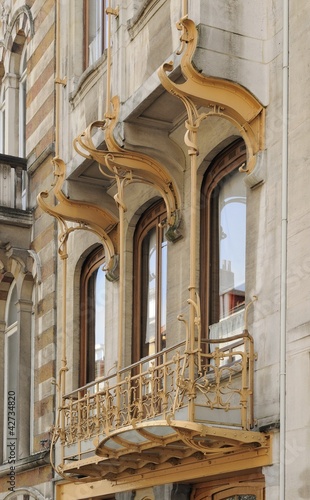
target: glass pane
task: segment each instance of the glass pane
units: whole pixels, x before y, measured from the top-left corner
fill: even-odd
[[[166,347],[166,333],[167,299],[167,241],[163,241],[161,245],[161,311],[160,334],[160,350]]]
[[[219,277],[220,315],[220,319],[224,318],[239,310],[244,306],[245,282],[245,258],[246,224],[246,188],[239,172],[236,172],[227,178],[221,187],[219,194],[219,266],[220,264]]]
[[[10,458],[14,459],[18,456],[17,441],[16,442],[17,434],[17,423],[16,418],[18,411],[17,405],[18,399],[18,377],[19,355],[19,342],[17,330],[14,330],[6,334],[5,343],[5,392],[4,396],[5,400],[6,413],[7,417],[5,422],[4,431],[4,457],[6,460]]]
[[[6,362],[7,370],[7,394],[13,393],[13,391],[16,396],[17,390],[17,369],[19,357],[18,354],[18,335],[16,330],[15,332],[7,336],[7,358]]]
[[[101,55],[103,51],[103,27],[102,23],[103,19],[103,12],[104,4],[103,0],[88,0],[88,37],[89,59],[89,64],[93,64]]]
[[[1,104],[1,101],[0,103],[0,153],[4,153],[5,152],[4,147],[5,149],[5,113],[4,104]]]
[[[26,70],[26,49],[24,49],[21,62],[20,71],[19,94],[19,157],[25,157],[26,129]]]
[[[95,378],[100,377],[104,375],[104,366],[105,344],[105,304],[106,284],[105,273],[100,267],[96,272],[95,295],[95,362]]]
[[[156,229],[154,226],[148,233],[144,239],[143,244],[143,261],[146,262],[146,273],[147,279],[145,293],[146,291],[146,323],[144,344],[146,348],[144,350],[143,355],[150,355],[156,353],[156,292],[157,270],[157,257],[156,234]]]
[[[8,312],[7,325],[7,327],[14,324],[17,320],[17,309],[16,305],[17,301],[17,289],[15,284],[11,294]]]

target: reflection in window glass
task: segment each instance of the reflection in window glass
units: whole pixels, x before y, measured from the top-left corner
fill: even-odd
[[[104,375],[104,358],[105,336],[105,275],[101,267],[93,271],[88,280],[88,344],[87,348],[88,368],[88,383],[94,379]]]
[[[133,347],[133,360],[137,361],[142,358],[157,353],[166,347],[167,289],[167,242],[165,238],[165,229],[166,210],[164,202],[155,204],[143,214],[137,226],[135,237],[136,250],[135,255],[134,311],[135,309],[133,330],[134,334]]]
[[[26,144],[26,78],[27,74],[26,45],[25,45],[21,59],[20,71],[19,90],[19,157],[25,157],[26,153],[25,142]]]
[[[144,344],[149,347],[145,350],[149,355],[155,353],[156,348],[155,344],[156,340],[156,327],[155,323],[156,315],[156,291],[157,271],[156,267],[157,261],[156,236],[156,229],[152,228],[143,240],[143,259],[146,263],[146,268],[145,270],[147,278],[146,289],[146,316],[145,320],[146,324],[145,329],[145,335]]]
[[[105,273],[101,266],[95,273],[95,332],[95,358],[94,362],[95,366],[95,379],[104,375],[104,366],[105,344],[105,294],[106,290],[105,285],[106,284]]]
[[[218,232],[219,238],[219,286],[220,308],[220,320],[239,310],[244,305],[245,283],[245,258],[246,224],[246,188],[242,178],[238,172],[234,172],[232,175],[226,178],[219,192],[218,206],[219,214],[219,228]]]
[[[81,328],[80,351],[80,385],[82,386],[95,380],[96,378],[104,376],[105,364],[105,342],[106,320],[106,289],[107,285],[105,271],[103,271],[104,261],[103,247],[100,247],[90,254],[84,263],[81,275],[81,299],[80,310]]]
[[[144,350],[144,355],[151,355],[162,349],[166,346],[166,330],[167,286],[167,242],[164,238],[163,232],[156,227],[152,227],[143,240],[143,260],[145,263],[144,272],[147,278],[145,294],[146,306]],[[157,247],[161,250],[158,256]],[[156,333],[158,329],[158,338],[156,338]]]
[[[246,148],[244,142],[238,139],[215,157],[206,172],[202,186],[201,201],[201,301],[201,317],[202,333],[205,337],[209,336],[214,339],[234,335],[242,331],[244,324],[246,235],[246,188],[243,176],[239,173],[239,168],[246,160]]]
[[[4,402],[5,414],[8,415],[10,405],[15,405],[17,411],[18,399],[18,378],[19,356],[19,336],[17,328],[17,309],[16,305],[17,301],[17,288],[14,282],[12,283],[8,296],[8,301],[6,313],[6,327],[4,341],[4,391],[5,397]],[[4,441],[3,439],[4,446],[3,451],[5,460],[8,458],[9,450],[6,445],[6,439],[9,437],[13,439],[17,439],[17,424],[9,426],[6,420],[4,427]]]
[[[161,349],[166,348],[166,328],[167,306],[167,248],[167,241],[168,240],[164,239],[161,244],[161,322],[160,326],[161,344]]]
[[[3,85],[0,91],[0,153],[5,153],[5,107],[4,94],[4,90]]]
[[[106,24],[108,16],[105,15],[105,0],[86,0],[85,4],[86,26],[86,66],[94,63],[103,53],[104,48],[107,46],[107,29]]]

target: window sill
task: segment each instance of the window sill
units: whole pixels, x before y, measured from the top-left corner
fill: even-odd
[[[105,49],[104,52],[100,58],[96,60],[93,64],[87,67],[79,78],[76,84],[74,89],[69,95],[69,101],[72,105],[76,105],[75,101],[85,83],[93,76],[97,75],[101,66],[106,62],[107,58],[107,49]]]
[[[27,457],[17,460],[14,465],[16,474],[24,471],[33,469],[37,467],[41,467],[46,465],[50,465],[49,449],[42,452],[36,453]],[[7,462],[0,465],[0,477],[5,477],[10,469],[11,464]]]

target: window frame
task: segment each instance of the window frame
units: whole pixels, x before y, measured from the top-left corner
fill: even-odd
[[[16,281],[12,280],[8,293],[6,306],[5,319],[6,327],[4,333],[4,374],[3,378],[4,388],[4,408],[3,431],[3,461],[6,462],[9,457],[9,451],[7,447],[7,443],[9,439],[9,423],[14,421],[14,436],[11,437],[15,439],[16,445],[14,452],[14,458],[17,459],[19,451],[18,448],[18,413],[19,408],[18,404],[19,400],[19,356],[20,342],[18,328],[18,319],[16,310],[17,294],[17,288]],[[8,356],[8,348],[9,339],[14,336],[16,336],[16,340],[17,350],[15,362],[13,365],[14,372],[16,370],[15,379],[15,389],[9,389],[9,381],[10,377],[9,370],[12,366]],[[11,421],[9,411],[9,390],[15,392],[14,396],[14,409],[12,412],[14,416]],[[12,322],[10,318],[14,312],[14,319]]]
[[[201,264],[200,283],[201,313],[201,318],[202,338],[205,339],[209,338],[209,326],[214,323],[219,321],[218,317],[219,305],[219,263],[218,236],[215,232],[218,225],[218,212],[216,204],[217,201],[212,197],[212,193],[217,189],[220,183],[227,176],[238,169],[246,160],[246,145],[242,139],[237,139],[215,157],[206,171],[202,182],[201,195],[201,219],[200,260]]]
[[[146,307],[143,303],[143,297],[145,297],[146,282],[143,273],[143,267],[142,263],[143,257],[143,243],[146,237],[153,228],[156,227],[156,244],[158,250],[164,239],[165,230],[164,223],[167,216],[165,202],[161,199],[147,209],[141,216],[137,224],[134,236],[134,254],[133,291],[133,328],[132,351],[132,362],[134,363],[148,356],[148,353],[143,352],[143,340],[146,335],[146,327],[142,326],[146,319],[146,315],[145,311]],[[157,251],[156,266],[155,316],[155,354],[162,351],[163,336],[161,332],[162,304],[162,260],[161,256],[162,252]],[[167,309],[167,296],[166,298],[166,311]],[[168,261],[168,252],[167,254],[167,263]],[[166,328],[165,333],[167,330],[167,323]]]
[[[194,485],[192,493],[192,500],[225,500],[235,495],[252,495],[256,496],[256,500],[263,500],[265,496],[264,494],[265,490],[265,479],[260,470],[256,469],[250,472],[246,472],[238,477],[234,476],[229,478],[218,478],[207,482]]]
[[[6,135],[5,116],[6,111],[5,106],[5,93],[4,84],[2,83],[0,87],[0,153],[5,154],[5,141]]]
[[[90,0],[83,0],[83,31],[84,35],[83,48],[83,66],[85,70],[99,59],[104,52],[107,47],[107,34],[106,25],[107,21],[106,8],[106,0],[95,0],[101,3],[101,19],[100,26],[101,32],[100,43],[101,47],[99,48],[95,58],[92,62],[90,59],[89,52],[90,42],[89,44],[90,31],[89,27],[90,11],[90,6],[89,4]]]
[[[4,409],[3,432],[3,461],[8,460],[7,451],[5,448],[7,437],[12,437],[7,435],[10,412],[10,408],[8,408],[8,390],[15,390],[15,422],[16,444],[15,452],[16,460],[29,456],[31,447],[30,438],[32,433],[31,426],[31,406],[33,402],[31,398],[31,386],[33,378],[33,361],[31,358],[31,340],[34,332],[32,330],[33,323],[32,319],[33,305],[33,282],[32,277],[29,273],[23,281],[22,286],[17,277],[15,278],[9,273],[6,280],[10,285],[6,296],[5,315],[4,344],[3,371]],[[12,335],[16,335],[16,349],[14,357],[14,364],[8,357],[8,340]],[[15,388],[10,389],[8,378],[12,379],[9,370],[15,370]]]
[[[19,81],[19,88],[18,92],[19,100],[19,122],[18,126],[19,130],[19,143],[18,145],[19,157],[23,158],[26,157],[26,111],[26,103],[27,87],[26,89],[27,81],[27,46],[25,43],[23,49],[21,56],[20,62]]]
[[[92,348],[95,352],[95,333],[94,324],[95,326],[94,315],[95,309],[89,302],[88,288],[89,282],[95,271],[97,271],[104,265],[105,261],[104,248],[101,245],[92,251],[83,264],[81,272],[80,285],[81,294],[80,297],[80,362],[79,385],[81,387],[95,380],[95,358],[93,364],[89,358],[88,353]]]

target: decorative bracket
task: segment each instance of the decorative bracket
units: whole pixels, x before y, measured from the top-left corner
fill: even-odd
[[[251,173],[255,166],[257,153],[264,148],[265,109],[253,95],[243,87],[233,82],[223,79],[203,75],[194,68],[192,58],[197,46],[198,33],[193,21],[185,17],[178,23],[178,29],[183,31],[181,36],[182,48],[184,52],[181,62],[181,70],[186,82],[178,84],[170,80],[167,75],[173,68],[173,63],[165,63],[158,72],[161,83],[168,92],[182,100],[187,110],[188,116],[187,128],[197,130],[202,120],[210,116],[219,116],[228,120],[236,127],[246,143],[248,156],[246,166],[241,169],[247,173]],[[205,108],[209,111],[199,114],[198,108]],[[191,136],[189,131],[187,135]]]
[[[112,111],[107,120],[94,122],[81,134],[74,140],[74,148],[80,155],[88,159],[93,159],[99,163],[99,168],[102,174],[107,177],[116,177],[125,184],[134,183],[142,183],[150,185],[159,191],[165,203],[167,211],[167,227],[176,229],[179,223],[178,212],[180,205],[180,200],[177,188],[173,179],[169,172],[160,162],[145,154],[134,151],[128,151],[120,147],[116,141],[113,134],[119,113],[119,100],[116,95],[111,99]],[[95,147],[92,137],[95,129],[100,129],[105,131],[105,140],[108,150],[99,150]],[[116,201],[119,204],[122,198],[118,192]]]
[[[49,195],[46,191],[39,194],[37,199],[40,207],[47,213],[56,218],[61,223],[63,230],[60,236],[60,247],[59,252],[62,258],[66,258],[66,242],[69,234],[75,230],[80,229],[88,230],[98,235],[105,249],[105,253],[107,260],[106,270],[111,272],[109,279],[113,281],[118,278],[115,272],[115,265],[117,260],[115,247],[117,243],[114,244],[109,234],[116,228],[118,221],[116,217],[109,212],[97,206],[83,201],[71,200],[65,196],[61,188],[65,179],[65,163],[59,158],[54,158],[53,162],[55,168],[54,173],[57,179],[53,189],[54,194],[59,202],[55,207],[45,201]],[[68,227],[66,223],[68,221],[73,222],[79,225],[73,227]]]

